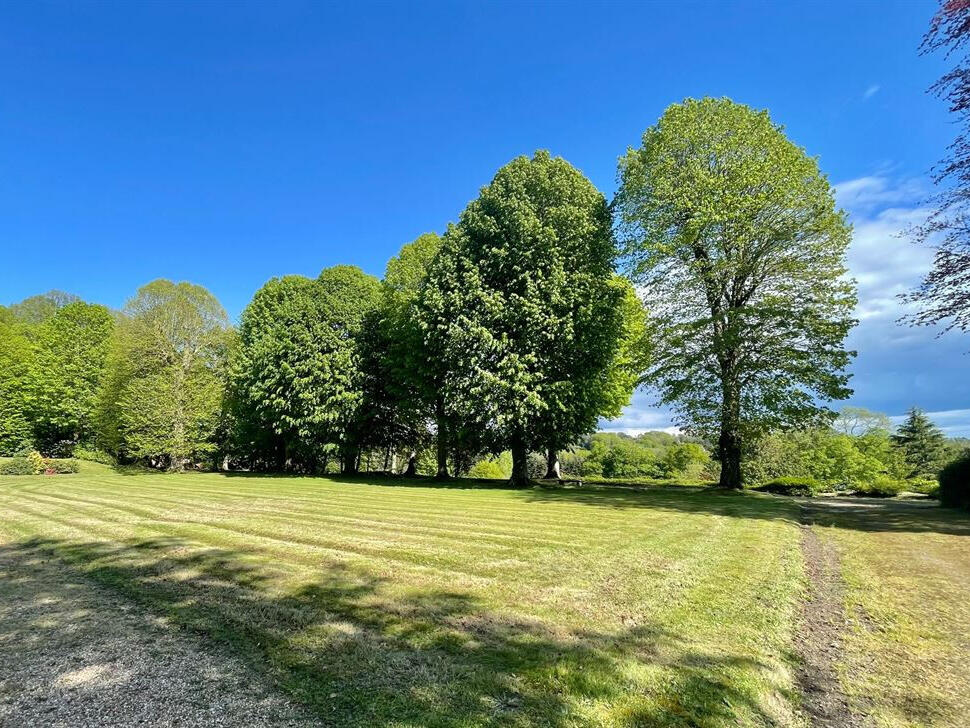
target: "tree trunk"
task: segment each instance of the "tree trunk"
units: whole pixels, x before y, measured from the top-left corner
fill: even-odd
[[[557,480],[561,478],[561,473],[560,462],[558,456],[558,451],[554,446],[550,446],[547,451],[547,470],[544,479],[555,479]]]
[[[510,481],[513,486],[518,487],[525,487],[528,483],[528,451],[524,439],[520,436],[516,436],[513,440],[511,447],[511,452],[513,461]]]
[[[724,488],[739,489],[743,487],[742,481],[741,464],[742,445],[740,430],[740,400],[736,385],[727,382],[722,388],[723,396],[720,431],[718,443],[718,459],[721,465],[721,471],[719,485]]]
[[[342,458],[342,474],[349,475],[353,475],[359,473],[359,454],[355,447],[349,445],[344,447]]]
[[[390,474],[396,474],[398,467],[397,468],[398,458],[396,451],[391,454],[390,467]]]
[[[449,478],[448,465],[448,445],[447,428],[444,411],[444,404],[443,400],[439,398],[436,404],[436,414],[437,434],[436,438],[437,462],[437,470],[436,479],[443,480]]]
[[[410,453],[407,467],[404,473],[405,476],[412,477],[417,474],[417,453],[413,449]]]

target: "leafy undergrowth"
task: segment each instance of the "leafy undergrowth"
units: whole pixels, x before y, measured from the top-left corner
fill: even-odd
[[[965,726],[970,710],[970,586],[970,515],[923,502],[888,500],[882,503],[816,503],[813,507],[822,509],[816,517],[818,533],[840,550],[845,589],[845,605],[850,624],[845,640],[846,662],[841,666],[843,684],[858,709],[868,714],[876,726]]]
[[[207,474],[123,475],[104,470],[58,479],[27,477],[0,479],[0,548],[12,553],[46,552],[146,607],[237,651],[333,725],[444,726],[729,726],[801,725],[791,679],[791,634],[802,583],[796,503],[757,495],[684,489],[512,489],[375,482]]]

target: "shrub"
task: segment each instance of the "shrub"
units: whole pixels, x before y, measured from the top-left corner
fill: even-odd
[[[939,495],[942,505],[952,507],[970,509],[970,451],[956,460],[951,462],[942,469],[939,475]]]
[[[909,488],[909,484],[906,481],[894,479],[888,476],[881,476],[857,485],[854,492],[854,495],[874,497],[893,497],[898,495]]]
[[[800,477],[780,477],[754,488],[758,491],[790,496],[800,496],[813,497],[824,490],[822,486],[817,480],[812,478]]]
[[[919,493],[931,495],[935,494],[938,489],[939,484],[936,478],[916,478],[908,481],[907,489]]]
[[[116,465],[117,461],[110,453],[94,448],[89,448],[82,446],[77,446],[74,451],[74,457],[81,460],[108,465]]]
[[[483,459],[474,464],[469,470],[467,474],[469,478],[484,479],[508,479],[509,475],[499,462],[493,459]]]
[[[18,456],[1,463],[0,464],[0,475],[32,475],[36,474],[34,467],[30,460],[24,456]]]
[[[76,459],[70,458],[68,459],[46,459],[44,465],[44,472],[47,474],[66,474],[79,472],[79,463]]]
[[[45,465],[45,459],[37,450],[32,450],[25,456],[30,463],[33,469],[33,473],[36,474],[43,472]]]

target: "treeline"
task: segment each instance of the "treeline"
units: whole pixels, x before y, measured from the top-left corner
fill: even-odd
[[[434,450],[436,476],[465,472],[483,455],[511,452],[513,481],[527,480],[529,451],[543,452],[549,477],[559,476],[558,452],[594,430],[599,418],[616,416],[628,401],[644,365],[648,338],[645,312],[630,283],[615,273],[617,252],[606,200],[575,168],[541,151],[506,165],[443,236],[428,234],[403,247],[380,280],[348,265],[325,269],[316,279],[290,275],[270,280],[254,295],[235,330],[215,297],[197,285],[159,280],[142,287],[119,314],[56,294],[26,301],[3,312],[4,357],[16,366],[5,367],[4,390],[10,393],[3,415],[0,448],[8,454],[29,444],[51,454],[94,446],[123,461],[138,461],[169,470],[199,465],[308,473],[358,471],[363,464],[414,474],[423,453]]]
[[[778,460],[816,468],[776,433],[826,432],[835,415],[826,403],[850,396],[845,338],[854,324],[855,288],[844,267],[851,229],[815,159],[789,140],[767,114],[722,98],[675,103],[619,161],[617,198],[609,202],[573,165],[541,151],[503,166],[443,234],[429,233],[404,246],[379,280],[350,265],[324,269],[317,278],[286,276],[268,281],[254,296],[234,328],[217,300],[197,285],[159,280],[146,285],[117,313],[58,294],[30,299],[0,312],[0,452],[35,446],[46,454],[93,446],[122,461],[138,461],[169,469],[204,466],[311,473],[379,468],[412,474],[423,468],[443,477],[509,461],[509,477],[520,485],[539,469],[549,478],[560,474],[562,452],[570,450],[570,467],[592,477],[633,478],[693,473],[735,488],[779,469],[764,460],[770,448],[787,453]],[[600,419],[618,416],[638,384],[648,384],[692,438],[655,455],[620,438],[590,437]]]

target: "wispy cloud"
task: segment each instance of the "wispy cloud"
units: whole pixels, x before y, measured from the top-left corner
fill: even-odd
[[[859,352],[851,368],[854,394],[847,403],[897,415],[915,405],[931,411],[931,416],[949,436],[970,436],[970,378],[965,375],[970,362],[970,337],[951,334],[938,339],[936,330],[899,325],[898,320],[906,311],[897,295],[915,287],[931,266],[932,252],[908,241],[903,234],[907,228],[924,220],[929,211],[924,205],[930,189],[926,180],[896,177],[889,170],[844,181],[835,186],[838,205],[846,210],[853,225],[853,240],[848,253],[849,272],[858,282],[859,303],[855,313],[860,322],[850,335],[847,347]],[[669,412],[652,406],[652,397],[640,392],[618,420],[601,423],[602,428],[636,433],[651,429],[675,428]]]
[[[970,436],[970,409],[949,410],[925,413],[929,419],[941,429],[945,435],[953,437],[965,437]],[[906,419],[907,414],[889,417],[893,424],[898,426]]]
[[[878,93],[881,87],[877,84],[872,84],[867,88],[863,94],[863,100],[868,100],[877,93]]]

